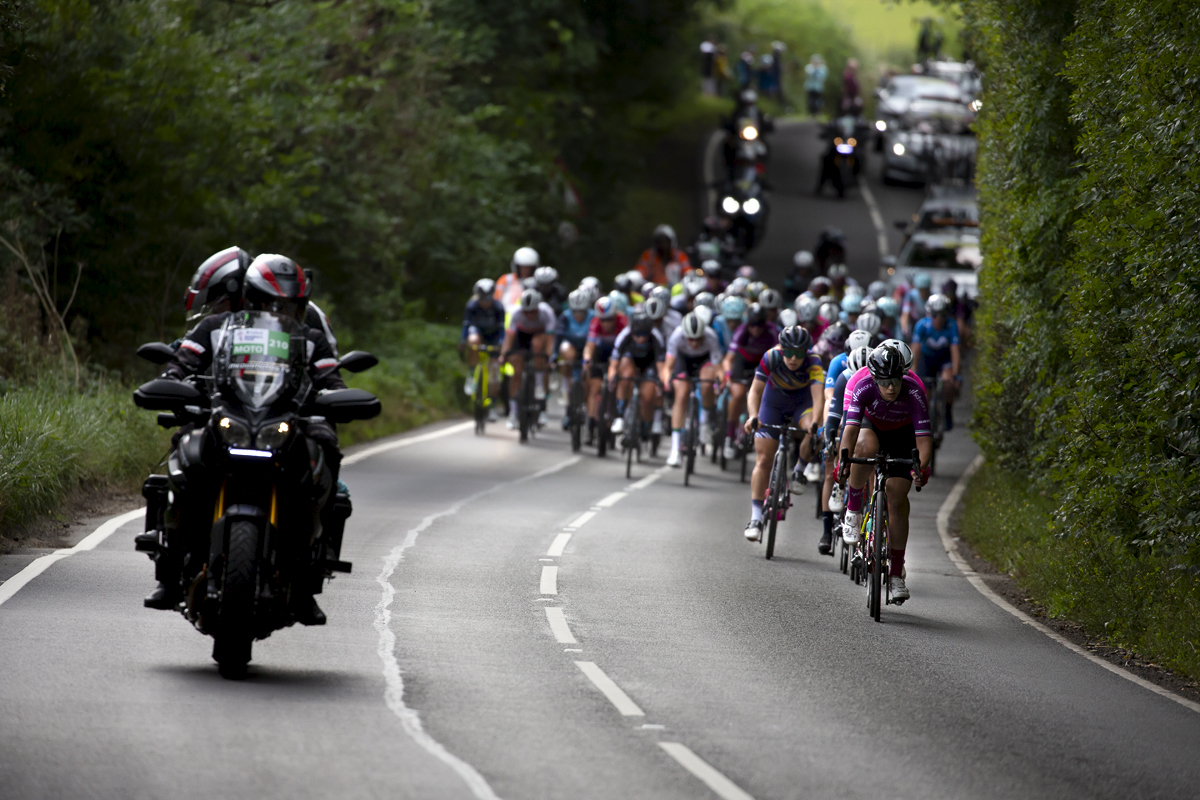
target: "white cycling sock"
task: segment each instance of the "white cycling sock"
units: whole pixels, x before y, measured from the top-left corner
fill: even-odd
[[[653,418],[653,422],[661,423],[662,419],[663,412],[661,408],[654,409]]]
[[[701,407],[699,414],[699,420],[700,424],[705,426],[708,424],[709,412],[709,408]]]
[[[515,399],[509,399],[509,416],[513,418],[517,417],[517,404]]]
[[[672,433],[671,446],[673,450],[678,451],[680,450],[682,438],[682,430],[673,430]]]
[[[544,393],[546,388],[546,373],[540,372],[535,375],[535,379],[537,383],[537,387]]]

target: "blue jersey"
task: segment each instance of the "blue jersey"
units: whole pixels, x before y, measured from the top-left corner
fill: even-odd
[[[832,357],[826,375],[824,387],[828,389],[835,388],[838,379],[841,374],[846,368],[846,364],[848,356],[845,352]]]
[[[723,317],[717,316],[712,321],[711,327],[717,335],[718,341],[722,354],[728,351],[731,342],[732,336],[728,325]]]
[[[594,314],[593,310],[587,309],[583,321],[576,321],[574,311],[569,310],[563,313],[559,317],[555,331],[557,344],[560,345],[564,341],[570,342],[581,356],[588,337],[588,333]]]
[[[505,312],[503,306],[498,302],[493,301],[490,308],[485,308],[481,306],[477,298],[472,298],[467,304],[465,310],[461,336],[461,340],[465,341],[470,333],[477,333],[487,344],[496,344],[503,336],[505,325]]]
[[[847,369],[837,376],[834,388],[834,392],[832,400],[830,404],[826,423],[827,427],[839,424],[842,417],[845,394],[845,389],[853,373],[851,370]]]
[[[946,320],[945,325],[941,330],[935,329],[931,318],[925,317],[915,323],[911,344],[920,345],[922,353],[934,357],[948,355],[951,345],[959,345],[959,335],[956,322],[950,319]]]

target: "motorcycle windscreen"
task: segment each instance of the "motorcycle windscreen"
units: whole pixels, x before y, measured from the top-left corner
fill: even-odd
[[[248,408],[265,408],[296,393],[303,375],[307,355],[298,322],[263,311],[237,312],[230,320],[222,338],[220,351],[214,364],[218,386]]]

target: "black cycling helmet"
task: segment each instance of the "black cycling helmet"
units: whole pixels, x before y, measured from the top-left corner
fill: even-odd
[[[197,269],[185,294],[185,310],[189,320],[208,314],[215,304],[226,298],[230,300],[231,310],[237,310],[241,304],[242,286],[245,273],[251,262],[251,257],[241,248],[234,246],[220,251],[207,258]]]
[[[650,334],[654,326],[654,322],[645,311],[639,309],[633,312],[630,319],[631,334],[642,335]]]
[[[767,312],[759,303],[752,303],[748,308],[745,321],[747,325],[763,325],[767,320]]]
[[[615,290],[627,295],[632,294],[635,288],[631,279],[627,273],[622,273],[615,278],[613,284]]]
[[[250,265],[246,273],[243,291],[243,303],[246,310],[264,310],[302,320],[313,287],[302,269],[290,258],[276,254],[260,254]]]
[[[780,333],[778,339],[780,347],[784,350],[794,350],[807,352],[812,346],[812,339],[810,333],[804,328],[798,325],[794,325],[783,329]]]
[[[839,321],[829,326],[821,335],[821,339],[827,341],[836,352],[844,349],[845,343],[850,333],[849,327],[844,323]]]
[[[888,344],[883,344],[873,349],[867,360],[867,365],[872,378],[876,380],[897,379],[902,379],[906,372],[904,357],[898,349]]]

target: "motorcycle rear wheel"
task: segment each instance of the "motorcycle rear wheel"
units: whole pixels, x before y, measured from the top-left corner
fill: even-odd
[[[257,571],[259,532],[256,523],[246,520],[238,520],[231,523],[222,597],[219,612],[219,627],[215,639],[213,654],[222,676],[229,679],[239,679],[245,676],[251,656],[254,633],[254,616],[257,585]]]

